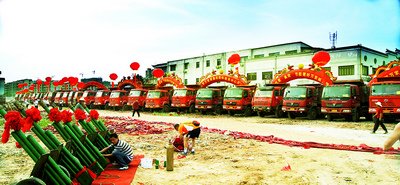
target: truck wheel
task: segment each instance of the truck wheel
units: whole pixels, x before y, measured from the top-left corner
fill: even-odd
[[[354,110],[356,111],[352,114],[352,121],[354,122],[358,122],[360,117],[359,115],[359,111],[358,110]]]
[[[257,111],[257,115],[260,117],[263,117],[267,114],[263,111]]]
[[[372,114],[366,113],[365,117],[367,121],[372,121]]]
[[[36,177],[31,177],[27,179],[25,179],[17,183],[16,185],[45,185],[47,184],[40,179]]]
[[[188,111],[190,112],[188,113],[195,113],[195,105],[193,104],[191,104]]]
[[[163,112],[170,112],[170,106],[166,104],[163,106]]]
[[[204,115],[208,114],[207,113],[207,111],[203,110],[201,110],[201,114]]]
[[[217,115],[221,115],[223,110],[222,106],[218,105],[215,110],[215,112]]]
[[[247,117],[252,115],[252,108],[249,106],[247,106],[244,111],[244,115]]]
[[[295,119],[296,118],[295,113],[289,112],[288,113],[288,117],[291,119]]]
[[[331,114],[327,114],[327,120],[329,121],[333,121],[333,116]]]
[[[234,111],[228,110],[228,114],[231,116],[232,116],[236,113]]]
[[[309,120],[315,120],[317,117],[317,110],[315,108],[311,108],[308,113],[307,116]]]
[[[282,118],[284,116],[284,112],[282,110],[282,106],[278,106],[275,111],[275,116],[278,118]]]
[[[94,109],[94,105],[93,102],[89,104],[89,108],[92,109]]]

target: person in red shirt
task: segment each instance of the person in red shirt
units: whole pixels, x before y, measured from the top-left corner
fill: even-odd
[[[382,106],[381,102],[376,102],[375,104],[377,105],[376,112],[374,115],[374,127],[372,133],[374,134],[377,130],[379,127],[380,126],[382,127],[385,132],[386,135],[388,132],[384,124],[383,123],[383,113]]]
[[[200,124],[199,122],[194,120],[195,121],[190,121],[184,122],[180,124],[175,124],[174,126],[175,130],[179,132],[179,135],[180,139],[184,141],[184,150],[182,154],[185,155],[187,155],[188,151],[188,141],[190,137],[192,139],[191,152],[193,155],[195,152],[195,148],[194,150],[195,145],[195,141],[199,136],[201,131],[200,128]]]
[[[135,101],[133,104],[132,109],[133,107],[133,111],[132,116],[133,118],[136,111],[138,115],[139,118],[140,116],[140,112],[139,111],[140,107],[138,101]]]

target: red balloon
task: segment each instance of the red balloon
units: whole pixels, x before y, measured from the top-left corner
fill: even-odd
[[[119,76],[115,73],[111,73],[109,77],[110,77],[111,80],[116,80],[118,77]]]
[[[133,70],[138,70],[140,66],[141,65],[137,62],[133,62],[130,64],[130,68]]]
[[[154,77],[159,78],[163,76],[164,75],[164,71],[161,69],[157,68],[152,71],[154,72],[152,72]]]
[[[44,79],[48,82],[50,82],[52,78],[51,77],[47,77]]]
[[[43,83],[41,79],[37,79],[36,83],[39,85],[43,85],[41,84]]]
[[[241,59],[239,54],[232,54],[228,59],[228,63],[234,65],[238,64],[240,62],[240,58]]]
[[[316,53],[315,53],[312,59],[313,63],[319,66],[323,66],[327,64],[330,60],[330,54],[328,52],[324,51],[320,51]]]

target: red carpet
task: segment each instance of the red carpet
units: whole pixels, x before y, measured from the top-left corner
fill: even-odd
[[[118,170],[118,167],[114,166],[110,163],[106,168],[101,174],[101,175],[94,180],[92,184],[95,185],[130,185],[134,178],[137,169],[140,163],[140,159],[144,157],[143,155],[135,155],[132,161],[129,165],[129,169],[127,170]]]

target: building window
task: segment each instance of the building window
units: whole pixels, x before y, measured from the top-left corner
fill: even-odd
[[[254,81],[252,80],[257,80],[257,76],[256,72],[252,72],[254,73],[247,73],[247,80]]]
[[[368,74],[368,66],[362,66],[362,75],[367,76],[368,76],[369,72]]]
[[[385,60],[384,62],[383,60],[383,67],[386,63]]]
[[[273,75],[272,76],[272,71],[267,71],[269,72],[262,72],[262,80],[271,80]]]
[[[200,62],[196,62],[196,68],[199,68],[200,66]]]
[[[210,65],[210,60],[206,60],[206,67],[209,67]]]
[[[221,65],[221,59],[217,59],[217,66]]]
[[[199,78],[196,78],[196,83],[199,83]]]
[[[367,57],[368,56],[364,55],[364,61],[367,61]]]
[[[270,53],[267,55],[272,56],[279,56],[280,53],[278,52],[272,52],[274,53]]]
[[[257,58],[264,58],[264,54],[256,54],[258,55],[254,55],[255,60]]]
[[[188,81],[187,79],[184,79],[184,84],[187,85]]]
[[[176,69],[176,64],[174,65],[170,65],[170,71],[175,71]]]
[[[372,74],[375,74],[377,70],[377,68],[372,68]]]
[[[377,59],[375,57],[374,59],[374,64],[376,64],[377,63]]]
[[[339,76],[343,76],[354,75],[354,65],[350,65],[346,66],[339,66]]]
[[[189,63],[184,63],[184,70],[187,70],[188,68]]]
[[[285,54],[288,55],[296,54],[297,52],[297,50],[291,50],[289,51],[285,51]]]

